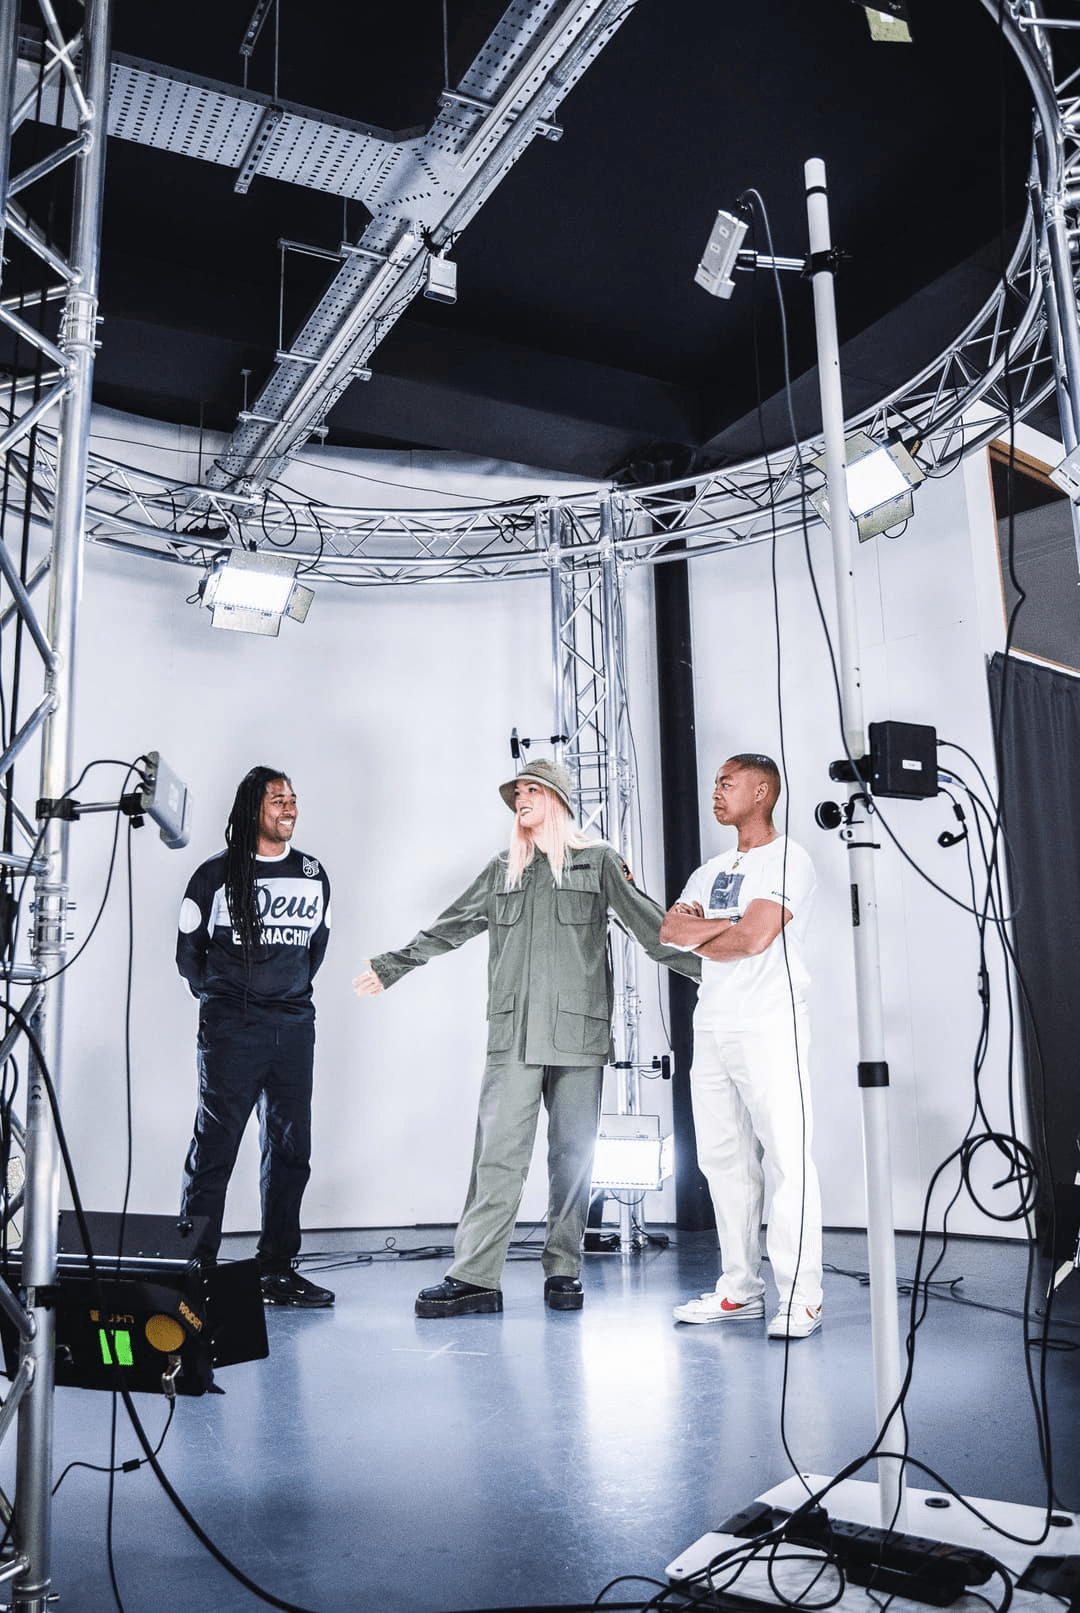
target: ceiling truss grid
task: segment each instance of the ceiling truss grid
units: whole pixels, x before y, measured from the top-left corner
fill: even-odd
[[[1002,288],[942,359],[862,418],[916,425],[925,438],[921,454],[941,474],[977,442],[996,434],[1010,409],[1023,411],[1045,398],[1055,381],[1046,353],[1045,325],[1029,230]],[[798,453],[777,466],[750,465],[694,483],[693,505],[666,512],[698,552],[755,537],[770,510],[786,523],[785,500],[801,504],[803,480]],[[330,405],[311,391],[311,358],[325,356],[338,367],[333,379],[338,397],[380,338],[379,330],[349,332],[349,344],[335,340],[355,298],[368,293],[380,267],[372,258],[361,275],[346,274],[352,259],[333,281],[341,299],[329,309],[325,329],[310,321],[292,345],[301,363],[280,365],[281,392],[266,390],[267,416],[277,421],[309,383],[302,398],[308,432]],[[471,138],[485,113],[448,100],[427,138],[411,143],[373,144],[390,179],[405,184],[405,171],[423,146],[428,167],[435,127],[453,130],[458,149]],[[336,565],[408,567],[408,555],[380,556],[372,550],[390,531],[369,520],[369,512],[346,512],[334,544]],[[498,28],[461,83],[489,103],[504,92],[525,48],[525,40],[497,41]],[[164,507],[147,523],[152,494],[131,526],[106,505],[104,487],[96,537],[106,542],[112,520],[119,539],[137,544],[136,527],[152,533],[156,544],[175,515]],[[511,546],[502,563],[535,575],[536,558],[527,544]],[[299,505],[278,503],[288,513],[281,526],[311,535],[315,522]],[[539,8],[522,0],[503,17],[516,27],[542,10],[550,25],[553,7]],[[264,428],[255,422],[235,433],[229,448],[249,445],[255,453],[264,439]],[[376,217],[363,239],[385,245],[395,216]],[[619,540],[626,552],[650,556],[649,543],[635,532]],[[417,541],[418,579],[429,574],[430,550]],[[259,525],[241,512],[235,523],[258,539]],[[259,463],[264,471],[288,462],[269,453]],[[1069,124],[1070,164],[1075,158],[1075,140]],[[608,10],[609,33],[622,20]],[[491,575],[479,556],[475,575]],[[188,489],[190,501],[205,496],[206,490]],[[595,541],[594,530],[583,532],[585,546]],[[414,270],[419,277],[424,255],[417,253]],[[648,511],[648,500],[626,506]],[[410,511],[420,532],[424,518]],[[302,439],[297,421],[289,427]]]

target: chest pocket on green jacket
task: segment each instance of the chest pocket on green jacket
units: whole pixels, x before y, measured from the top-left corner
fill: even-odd
[[[520,889],[508,892],[496,893],[494,900],[495,921],[501,925],[512,925],[520,920],[524,903],[524,891]]]
[[[598,876],[590,870],[568,874],[566,882],[555,891],[557,917],[560,923],[570,925],[584,925],[602,922],[604,915]]]

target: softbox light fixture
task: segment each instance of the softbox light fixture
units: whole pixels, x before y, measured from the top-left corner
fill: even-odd
[[[264,551],[232,549],[215,557],[198,591],[201,603],[212,611],[212,627],[267,636],[278,636],[283,616],[303,623],[314,597],[313,591],[296,581],[298,558]]]
[[[850,513],[856,521],[860,541],[864,541],[911,518],[914,512],[912,489],[925,479],[925,474],[905,447],[899,442],[882,445],[863,432],[855,432],[845,442],[847,494]],[[810,501],[824,522],[830,522],[827,486],[809,492]],[[822,455],[811,462],[824,473],[827,459]]]

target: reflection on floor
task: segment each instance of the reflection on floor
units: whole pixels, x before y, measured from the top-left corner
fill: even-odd
[[[827,1233],[824,1328],[790,1348],[766,1340],[763,1322],[688,1327],[672,1322],[671,1305],[712,1285],[717,1261],[712,1234],[674,1234],[670,1247],[585,1257],[586,1307],[580,1314],[545,1311],[539,1261],[517,1258],[506,1266],[503,1315],[423,1322],[412,1315],[416,1290],[441,1278],[447,1261],[388,1257],[449,1239],[448,1228],[309,1235],[302,1270],[338,1292],[333,1311],[269,1311],[270,1359],[223,1370],[220,1394],[181,1400],[160,1457],[173,1486],[221,1551],[273,1597],[311,1609],[394,1613],[590,1604],[610,1579],[632,1575],[610,1597],[621,1605],[646,1601],[671,1560],[699,1536],[796,1470],[833,1474],[868,1447],[874,1431],[865,1237],[857,1233]],[[963,1494],[1041,1506],[1046,1498],[1021,1325],[1027,1251],[1013,1243],[957,1239],[946,1253],[919,1337],[908,1415],[912,1454]],[[116,1477],[111,1535],[116,1581],[127,1613],[174,1605],[244,1613],[260,1604],[196,1543],[147,1467]],[[79,1465],[65,1475],[53,1505],[53,1586],[65,1607],[93,1613],[114,1609],[107,1557],[108,1477]],[[1080,1509],[1080,1273],[1059,1288],[1045,1370],[1054,1443],[1056,1505]],[[74,1462],[108,1465],[111,1396],[68,1388],[56,1392],[54,1473]],[[152,1440],[165,1424],[164,1401],[140,1394],[137,1405]],[[121,1462],[139,1452],[121,1409],[117,1443]],[[915,1239],[899,1238],[900,1277],[914,1271]],[[4,1490],[11,1494],[14,1441],[0,1451]],[[251,1245],[234,1238],[224,1252],[242,1257]],[[1037,1378],[1043,1353],[1029,1354]],[[919,1472],[913,1486],[937,1487]]]

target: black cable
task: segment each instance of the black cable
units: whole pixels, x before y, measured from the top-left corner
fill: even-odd
[[[125,1121],[125,1157],[124,1186],[117,1238],[117,1248],[122,1250],[130,1197],[133,1159],[131,1021],[135,939],[132,852],[133,822],[129,818],[126,849],[128,925],[128,938],[124,1019]],[[116,1450],[118,1411],[118,1393],[113,1389],[110,1422],[110,1460],[107,1495],[106,1520],[106,1554],[111,1586],[119,1613],[124,1613],[115,1561],[115,1538],[114,1531],[116,1496]],[[158,1456],[165,1436],[164,1432],[153,1455]],[[176,1405],[172,1400],[165,1433],[171,1422],[171,1411]],[[116,827],[118,836],[119,815]]]
[[[80,1459],[69,1461],[52,1486],[51,1496],[55,1497],[61,1485],[70,1472],[76,1469],[82,1469],[97,1473],[124,1473],[136,1471],[145,1465],[145,1457],[128,1459],[111,1468],[100,1464],[96,1464]],[[168,1409],[165,1423],[155,1449],[155,1455],[160,1453],[172,1423],[175,1412],[177,1401],[174,1399],[168,1402]]]
[[[787,765],[782,672],[783,661],[777,562],[778,539],[775,502],[770,499],[770,581],[773,615],[775,690],[781,776],[784,790],[784,843],[780,886],[786,895],[791,797]],[[810,1072],[804,1069],[799,1034],[799,1010],[792,976],[786,923],[782,921],[779,936],[783,955],[791,1013],[791,1031],[799,1093],[804,1178],[794,1272],[786,1302],[789,1321],[803,1258],[806,1229],[805,1169],[808,1158],[806,1085]],[[793,442],[800,440],[794,430],[787,314],[779,271],[774,264],[772,277],[780,329],[785,391],[792,414]],[[779,1422],[781,1445],[795,1475],[801,1468],[789,1446],[787,1427],[788,1393],[791,1337],[785,1333]],[[763,410],[756,295],[753,304],[753,349],[759,432],[768,481],[772,482]],[[755,227],[759,216],[769,258],[776,258],[767,209],[760,193],[750,188],[740,199],[741,204],[751,203]]]
[[[110,1464],[108,1472],[105,1542],[107,1566],[111,1589],[118,1613],[125,1613],[116,1567],[114,1529],[116,1490],[116,1455],[118,1411],[118,1398],[115,1391],[111,1398],[110,1439]]]

